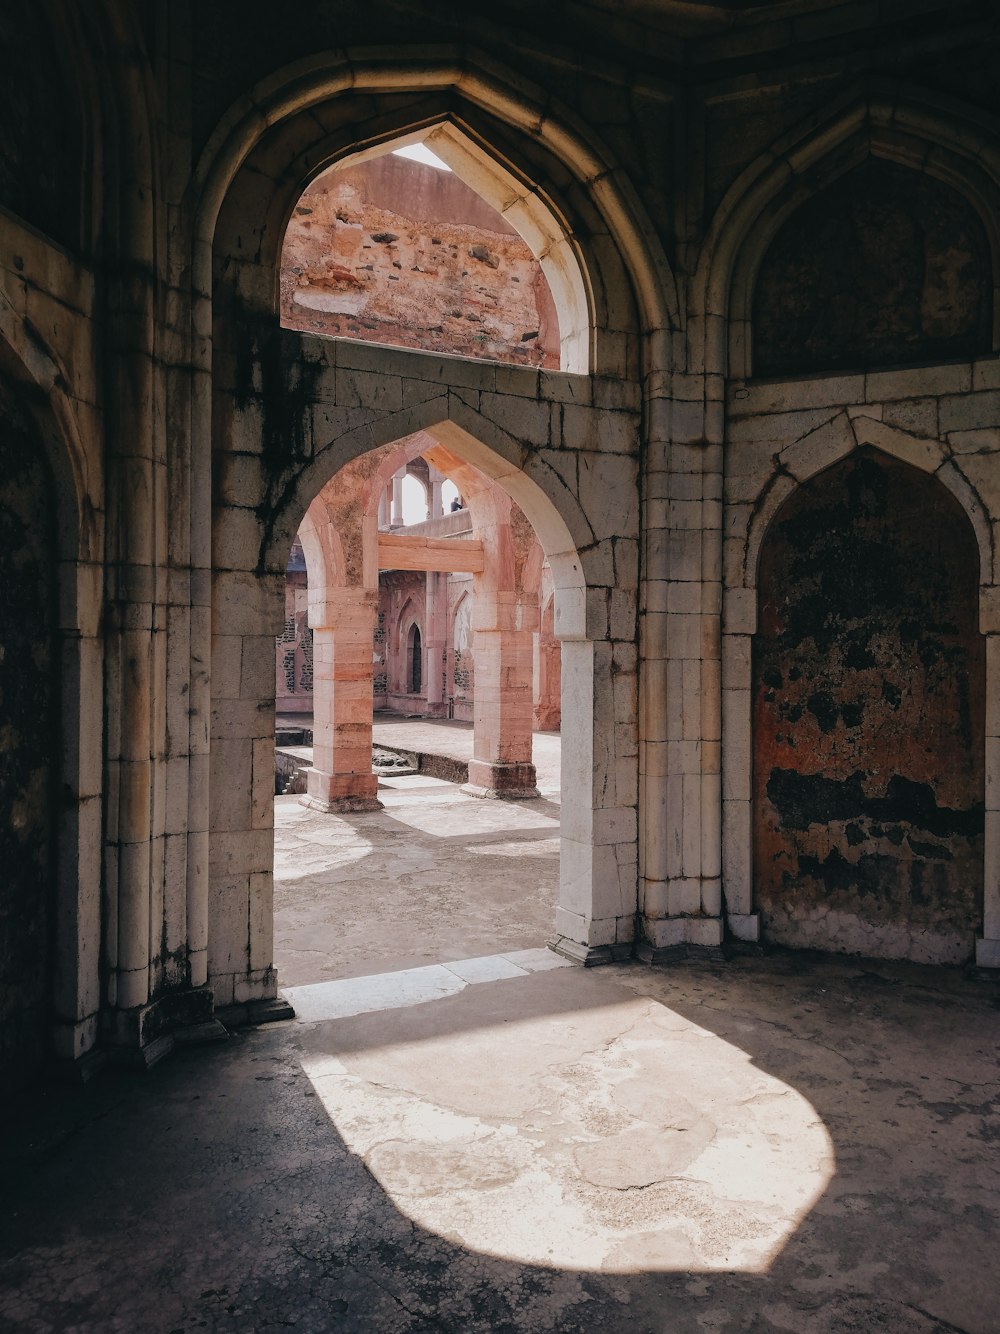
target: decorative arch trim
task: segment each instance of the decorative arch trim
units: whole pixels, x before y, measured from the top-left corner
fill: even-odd
[[[992,528],[981,500],[950,454],[947,446],[940,440],[915,436],[872,417],[860,416],[850,418],[842,412],[822,429],[788,447],[779,455],[781,470],[773,473],[750,517],[746,531],[742,586],[748,590],[756,590],[760,551],[772,520],[791,494],[808,481],[857,449],[868,446],[928,474],[935,475],[959,502],[975,533],[980,557],[980,583],[984,588],[994,584],[994,546]]]
[[[546,146],[588,190],[618,246],[633,282],[644,331],[650,335],[676,329],[680,323],[676,285],[660,241],[633,187],[610,151],[566,109],[554,105],[548,95],[477,53],[436,48],[433,52],[415,51],[401,60],[334,51],[305,58],[269,75],[231,106],[208,141],[194,175],[194,289],[208,298],[212,288],[212,249],[217,219],[228,189],[241,166],[264,133],[285,118],[337,95],[448,91]],[[536,244],[546,242],[546,262],[559,277],[571,251],[561,251],[540,225],[542,200],[494,162],[483,184],[503,202],[513,226],[529,228]],[[447,122],[424,133],[435,150],[452,157],[463,173],[474,168],[467,153],[470,140]],[[655,352],[647,369],[665,369],[665,358]],[[513,195],[502,200],[504,180],[516,183]],[[575,357],[578,353],[580,330],[571,329]]]
[[[929,174],[957,191],[973,205],[987,232],[993,264],[994,348],[1000,339],[1000,124],[944,97],[929,105],[925,91],[919,97],[894,84],[845,95],[831,115],[817,116],[786,134],[742,172],[719,205],[703,246],[694,287],[700,295],[704,319],[691,325],[704,344],[691,350],[712,373],[748,379],[752,369],[750,319],[757,272],[770,244],[785,220],[807,199],[869,157],[881,157]]]

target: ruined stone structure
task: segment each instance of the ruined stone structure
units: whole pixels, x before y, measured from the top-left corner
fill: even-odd
[[[478,495],[482,494],[511,514],[507,530],[515,568],[525,570],[531,586],[520,588],[525,631],[531,634],[531,664],[525,657],[524,680],[512,681],[506,689],[524,690],[530,672],[535,730],[559,731],[559,644],[553,632],[553,593],[551,573],[538,542],[520,510],[485,475],[474,473],[472,506],[464,504],[456,511],[442,511],[443,474],[418,453],[398,470],[376,505],[377,532],[412,538],[409,543],[383,544],[387,559],[407,559],[407,569],[380,569],[372,650],[373,708],[410,715],[475,721],[475,644],[472,628],[476,602],[498,576],[492,568],[473,574],[462,571],[462,555],[449,560],[449,543],[457,552],[483,551]],[[308,622],[307,568],[301,541],[295,539],[285,578],[286,621],[276,644],[276,710],[279,715],[313,713],[313,634]],[[419,477],[427,495],[426,518],[408,524],[399,508],[404,478]],[[347,496],[347,503],[364,511],[370,497],[361,487]],[[338,476],[330,486],[338,493],[347,479]]]
[[[501,18],[458,6],[310,5],[294,24],[263,3],[8,1],[0,15],[0,412],[3,422],[2,829],[8,874],[0,900],[0,1055],[10,1070],[89,1062],[98,1050],[146,1064],[220,1013],[266,1016],[278,993],[271,938],[275,640],[289,633],[295,680],[305,672],[301,607],[288,607],[284,574],[296,533],[337,579],[308,584],[314,682],[327,681],[311,796],[376,798],[365,746],[383,538],[334,479],[370,478],[411,440],[486,478],[527,517],[552,573],[551,633],[559,643],[564,774],[557,949],[586,964],[767,942],[1000,967],[1000,599],[994,537],[1000,520],[998,315],[1000,146],[995,6],[947,2],[507,6]],[[414,336],[411,307],[351,312],[315,296],[326,291],[392,286],[433,279],[425,213],[391,211],[376,190],[380,241],[357,222],[363,171],[389,178],[391,148],[421,140],[518,235],[497,231],[456,275],[462,304],[480,299],[472,346],[437,318]],[[509,668],[532,672],[524,577],[507,546],[511,517],[483,492],[482,543],[506,574],[459,629],[492,646],[475,664],[475,706],[494,709],[470,778],[485,790],[529,788],[531,754],[503,744],[499,683]],[[306,236],[317,208],[342,212],[343,248],[302,265],[306,286],[281,283],[284,235]],[[503,276],[534,293],[540,331],[486,327],[489,286]],[[551,295],[554,317],[541,309],[534,260]],[[530,692],[515,731],[530,736]]]

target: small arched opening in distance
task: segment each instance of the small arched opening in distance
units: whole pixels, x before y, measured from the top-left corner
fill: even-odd
[[[423,687],[422,650],[420,629],[416,622],[412,622],[407,633],[406,644],[408,675],[407,688],[410,694],[419,695]]]
[[[412,473],[408,471],[402,482],[403,497],[402,495],[403,522],[404,526],[421,523],[427,519],[429,507],[428,502],[427,489],[423,481]]]
[[[785,499],[767,530],[759,557],[758,626],[753,643],[753,893],[765,936],[781,944],[956,964],[971,958],[983,911],[985,646],[978,625],[980,555],[974,531],[956,498],[932,477],[876,450],[862,449],[815,476]]]

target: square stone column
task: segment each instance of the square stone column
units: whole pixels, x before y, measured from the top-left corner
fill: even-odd
[[[474,589],[473,615],[475,676],[473,757],[469,767],[469,780],[465,790],[476,796],[512,799],[531,799],[539,796],[532,756],[533,632],[538,610],[526,607],[520,595],[512,592],[488,592]]]
[[[641,787],[642,797],[640,927],[639,957],[655,962],[722,945],[724,930],[721,884],[721,695],[722,417],[721,388],[702,376],[674,377],[670,397],[650,405],[650,427],[644,483],[645,576],[641,617],[642,689]]]
[[[313,650],[314,740],[313,767],[307,771],[307,791],[302,804],[326,811],[362,811],[382,808],[377,798],[377,777],[372,771],[373,672],[373,639],[377,613],[378,590],[350,588],[331,591],[322,601],[310,602],[309,615],[314,637]]]
[[[424,648],[424,678],[427,704],[443,713],[445,700],[444,659],[448,626],[448,595],[447,574],[428,571],[426,575],[424,627],[425,631]]]

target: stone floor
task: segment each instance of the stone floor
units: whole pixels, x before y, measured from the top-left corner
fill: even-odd
[[[901,1334],[997,1330],[999,1018],[996,989],[932,970],[784,956],[653,970],[630,964],[585,971],[544,952],[510,952],[508,977],[495,960],[454,961],[448,970],[462,985],[423,1001],[404,982],[330,982],[334,1019],[313,1003],[296,1021],[238,1033],[221,1045],[180,1051],[143,1077],[112,1072],[81,1090],[51,1090],[20,1109],[0,1148],[0,1326],[6,1331],[370,1331],[374,1334],[513,1334],[520,1331],[726,1332],[885,1331]]]
[[[181,1049],[143,1077],[113,1070],[81,1089],[51,1088],[5,1109],[11,1123],[0,1145],[0,1329],[35,1334],[162,1331],[498,1334],[543,1331],[657,1334],[883,1331],[889,1334],[990,1334],[1000,1328],[996,1258],[1000,1234],[1000,988],[952,971],[793,955],[582,970],[546,950],[558,867],[557,804],[478,802],[451,785],[417,775],[385,781],[383,812],[340,818],[307,811],[292,797],[277,800],[277,956],[296,1020],[235,1034],[216,1046]]]
[[[464,794],[455,784],[417,774],[379,781],[383,811],[337,816],[308,810],[292,795],[275,799],[275,957],[281,981],[291,986],[543,945],[552,933],[558,887],[559,847],[559,807],[550,797],[515,803],[481,800]]]

